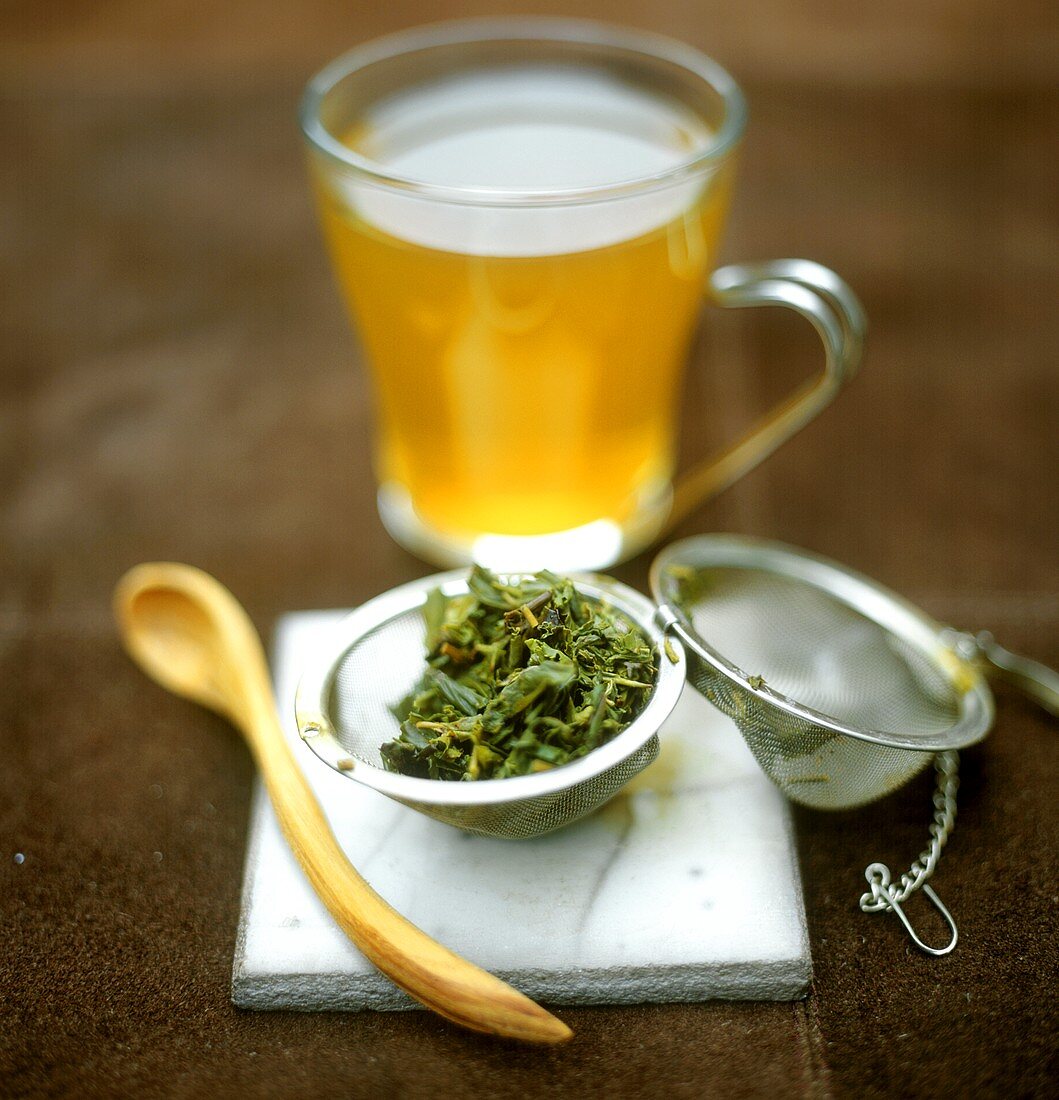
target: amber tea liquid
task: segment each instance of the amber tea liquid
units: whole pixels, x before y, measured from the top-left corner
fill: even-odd
[[[727,204],[727,169],[665,188],[601,202],[472,204],[421,198],[357,182],[318,181],[324,230],[372,371],[377,415],[377,463],[383,516],[407,541],[424,540],[433,549],[511,569],[549,564],[550,549],[563,558],[563,538],[623,539],[650,509],[664,508],[673,469],[677,397],[681,375]],[[690,109],[599,72],[543,66],[491,70],[459,76],[388,100],[343,137],[347,145],[395,174],[443,187],[574,193],[668,170],[711,141],[710,131]]]

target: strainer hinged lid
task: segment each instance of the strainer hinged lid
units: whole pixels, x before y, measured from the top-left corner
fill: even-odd
[[[815,736],[838,735],[885,749],[932,753],[967,747],[985,737],[993,720],[993,697],[981,673],[952,643],[952,632],[897,595],[873,581],[824,558],[778,543],[733,534],[692,537],[667,546],[651,564],[651,587],[661,618],[688,649],[692,681],[720,681],[728,687],[723,707],[743,730],[754,717],[764,724],[812,731]]]

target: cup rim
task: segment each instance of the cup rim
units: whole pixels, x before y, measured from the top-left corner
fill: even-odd
[[[590,20],[523,17],[450,20],[422,26],[373,39],[341,55],[318,72],[306,86],[298,117],[306,142],[336,166],[359,177],[365,184],[449,203],[491,206],[545,206],[607,201],[677,185],[718,164],[737,144],[746,128],[746,99],[734,79],[722,66],[690,45],[665,36]],[[697,153],[662,171],[617,182],[570,189],[527,189],[487,188],[435,184],[396,173],[342,144],[323,125],[319,111],[326,96],[342,78],[359,69],[428,47],[507,40],[538,40],[602,46],[673,63],[709,84],[724,102],[724,118],[712,141]]]

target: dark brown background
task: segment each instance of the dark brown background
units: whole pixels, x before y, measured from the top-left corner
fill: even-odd
[[[386,538],[375,515],[368,461],[369,399],[309,208],[293,112],[305,77],[340,50],[381,32],[443,16],[519,10],[510,4],[442,3],[7,2],[0,18],[0,247],[3,255],[0,672],[0,1092],[18,1094],[200,1095],[613,1095],[1043,1095],[1056,1070],[1057,748],[1055,725],[1005,691],[995,736],[965,757],[960,822],[935,882],[961,923],[961,946],[943,961],[916,954],[892,917],[865,917],[855,907],[869,857],[903,867],[925,839],[929,778],[861,813],[797,816],[816,976],[807,1002],[562,1010],[578,1037],[564,1050],[535,1051],[470,1036],[426,1015],[249,1015],[227,1001],[252,769],[245,750],[223,723],[149,686],[121,654],[107,610],[110,587],[129,564],[158,557],[190,560],[216,573],[245,601],[263,632],[283,609],[351,605],[427,570]],[[1059,664],[1056,165],[1056,6],[1047,0],[653,2],[584,0],[532,9],[599,16],[680,36],[722,60],[747,88],[753,114],[726,257],[812,256],[842,272],[863,297],[873,326],[864,372],[823,418],[760,470],[695,516],[681,532],[734,530],[777,537],[839,558],[902,591],[944,620],[992,629],[1009,645]],[[701,454],[817,363],[813,336],[795,320],[762,313],[717,316],[695,349],[688,390],[687,455]],[[646,557],[617,571],[642,587]],[[939,936],[920,900],[913,913]]]

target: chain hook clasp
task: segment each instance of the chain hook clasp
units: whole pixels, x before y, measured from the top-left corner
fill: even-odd
[[[949,943],[941,948],[929,947],[916,933],[897,898],[898,891],[891,883],[891,874],[886,864],[874,863],[866,868],[865,877],[871,888],[870,893],[865,893],[860,900],[860,908],[866,912],[877,912],[891,910],[897,914],[916,946],[928,954],[939,957],[949,954],[958,943],[958,930],[952,915],[929,884],[924,883],[920,888],[931,900],[946,921],[952,933]]]

